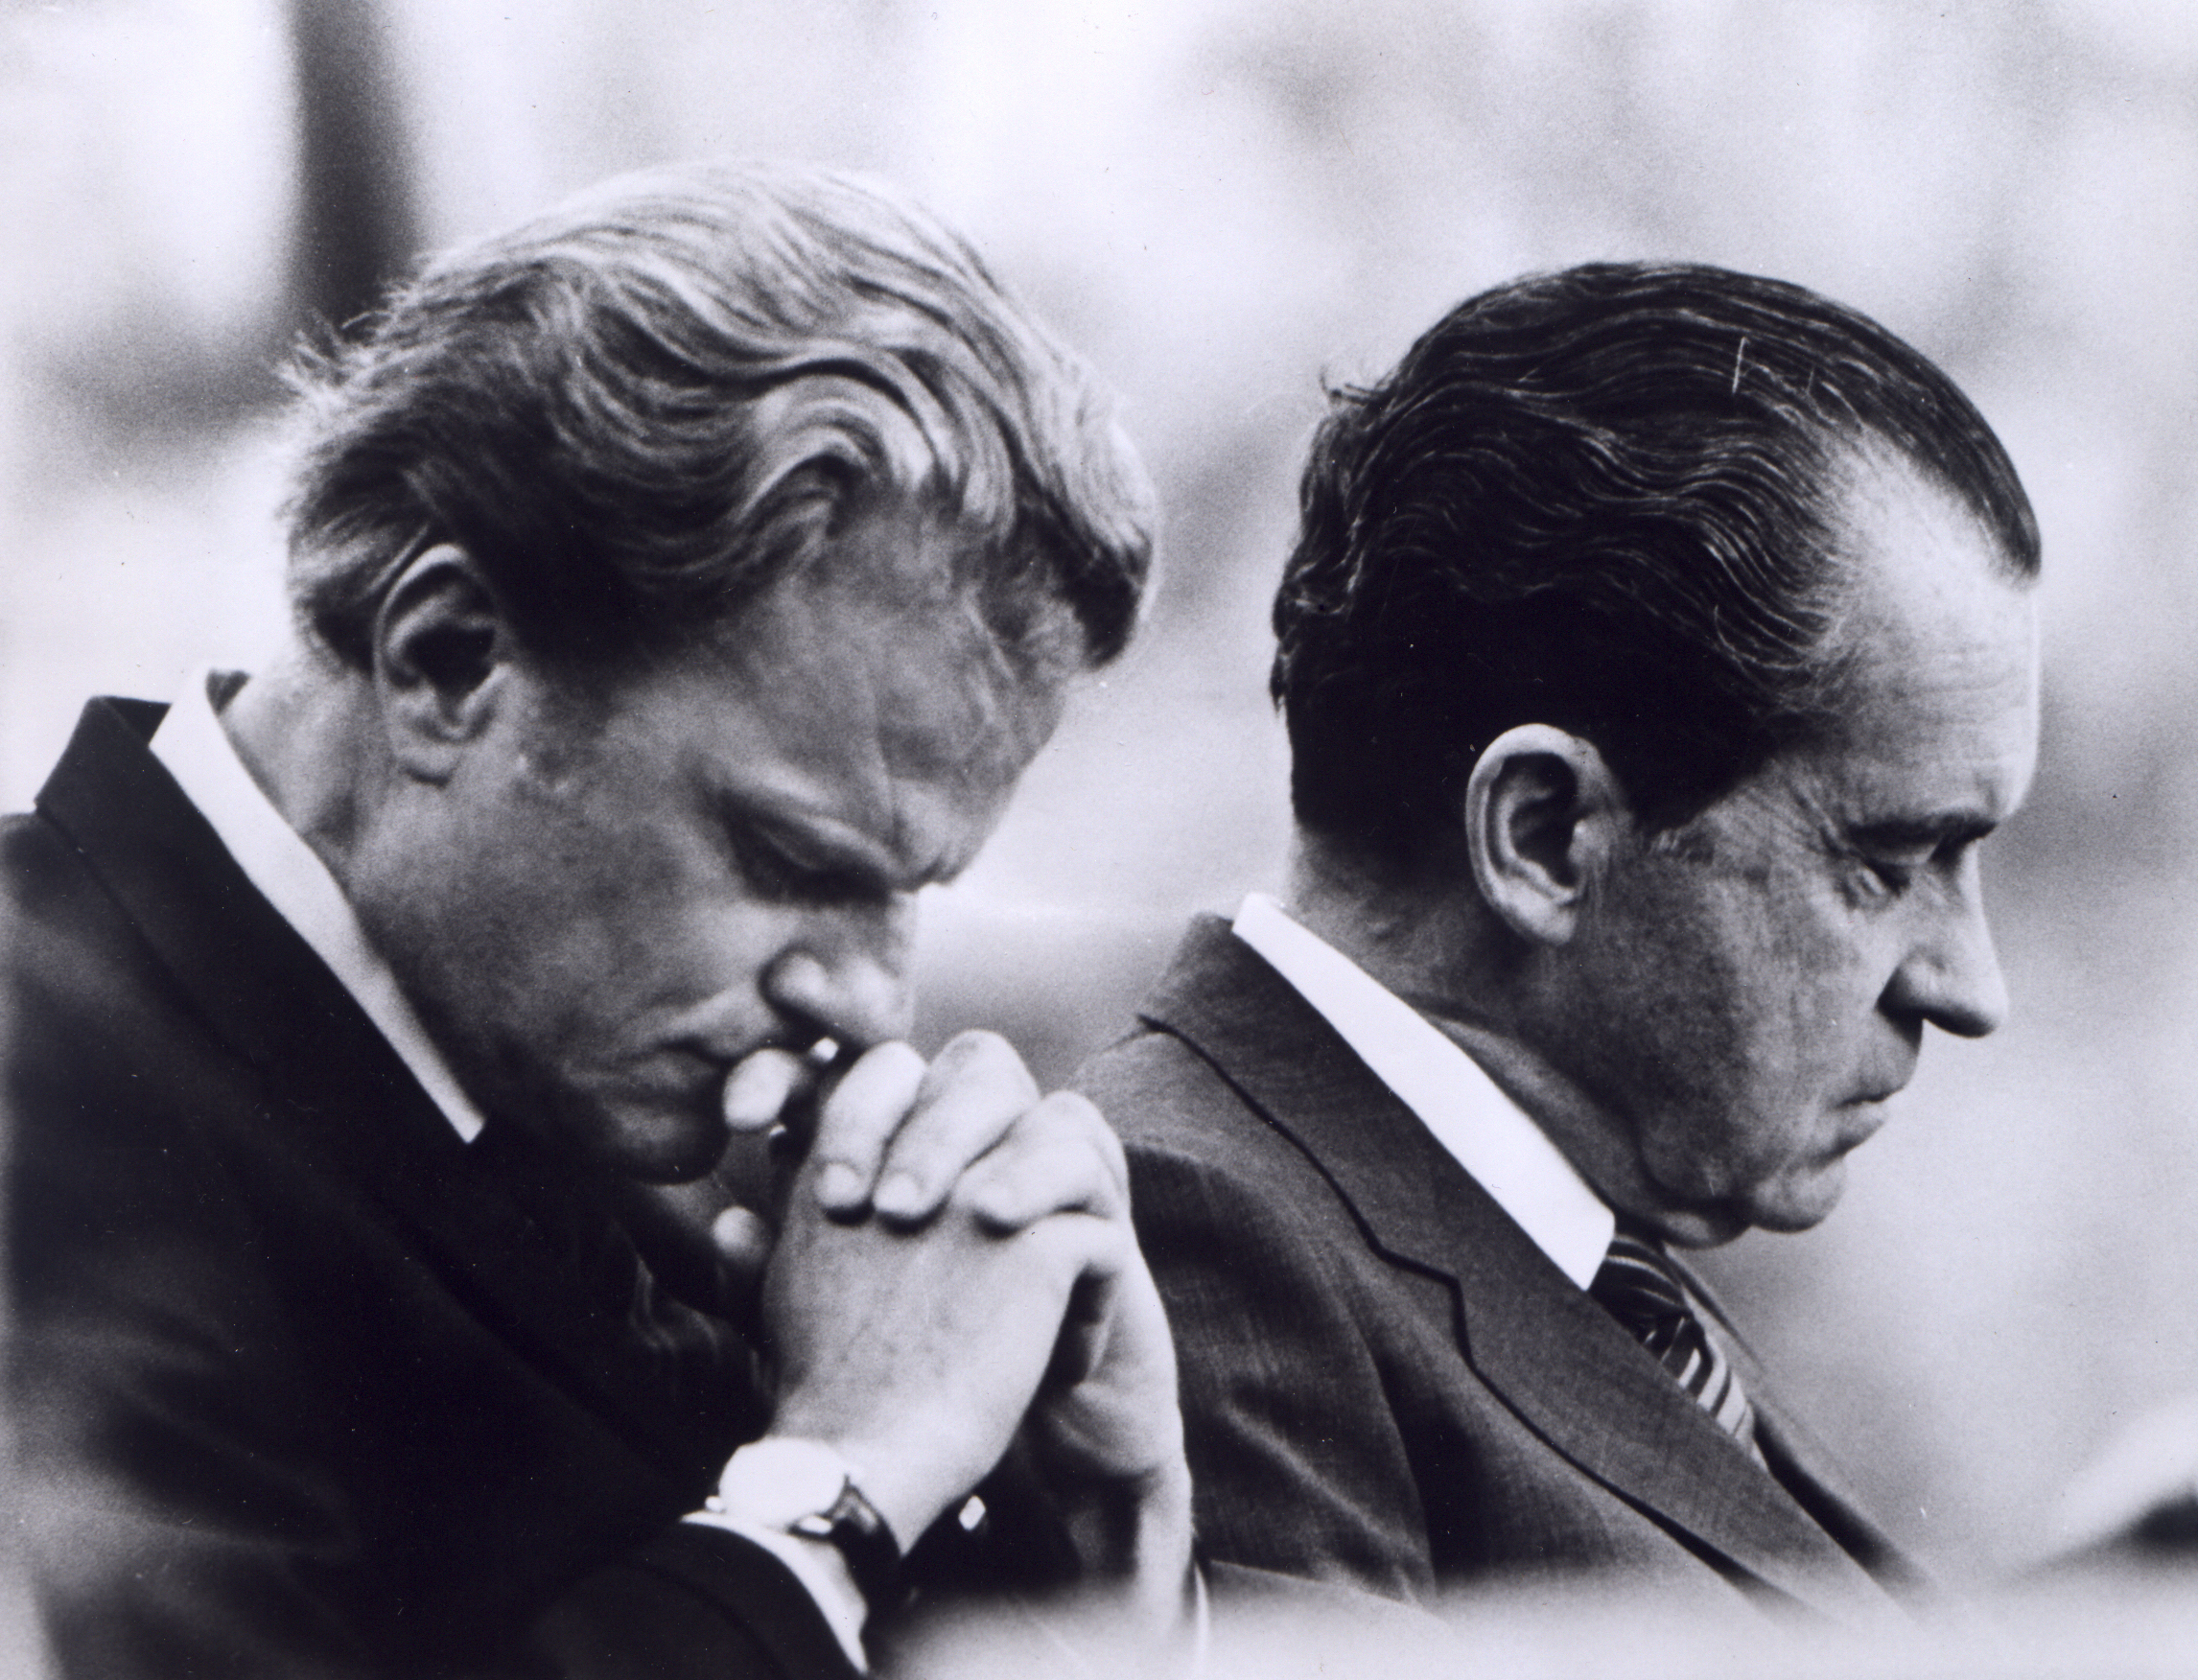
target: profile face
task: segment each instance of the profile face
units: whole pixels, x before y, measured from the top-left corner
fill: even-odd
[[[2034,769],[2037,729],[2036,633],[2030,592],[1994,573],[1988,536],[1955,502],[1905,468],[1865,468],[1843,496],[1842,538],[1862,568],[1846,633],[1850,666],[1842,714],[1820,737],[1785,749],[1681,829],[1629,849],[1612,865],[1581,929],[1571,1014],[1570,1069],[1619,1131],[1618,1151],[1630,1158],[1603,1191],[1683,1241],[1722,1240],[1748,1226],[1803,1229],[1826,1216],[1843,1189],[1846,1155],[1875,1132],[1915,1068],[1925,1025],[1974,1038],[1998,1026],[2007,1002],[1980,895],[1979,846],[2023,799]]]
[[[905,973],[915,895],[963,870],[998,820],[1017,778],[1057,722],[1064,678],[1013,673],[968,604],[940,580],[947,534],[910,511],[870,516],[746,610],[722,643],[586,693],[519,660],[491,727],[452,782],[429,877],[409,890],[407,948],[425,954],[406,977],[463,1080],[492,1114],[529,1126],[570,1156],[634,1177],[669,1181],[707,1171],[724,1144],[720,1093],[730,1068],[755,1049],[805,1047],[826,1034],[855,1049],[906,1033],[911,1013]]]

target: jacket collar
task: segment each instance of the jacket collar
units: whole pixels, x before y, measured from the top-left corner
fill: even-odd
[[[484,1124],[367,936],[331,871],[254,779],[225,733],[213,700],[217,688],[231,696],[245,680],[240,673],[200,672],[166,714],[152,740],[152,750],[216,833],[225,850],[256,889],[320,958],[398,1053],[462,1139],[472,1142]]]
[[[1387,1261],[1450,1280],[1460,1307],[1455,1332],[1466,1362],[1550,1446],[1616,1493],[1765,1585],[1845,1621],[1883,1619],[1893,1607],[1834,1532],[1845,1531],[1893,1555],[1835,1482],[1816,1474],[1821,1456],[1789,1427],[1751,1358],[1741,1374],[1760,1411],[1770,1418],[1769,1453],[1797,1482],[1800,1499],[1771,1479],[1655,1365],[1626,1332],[1557,1270],[1298,993],[1215,918],[1200,918],[1142,1016],[1153,1026],[1179,1036],[1212,1062],[1330,1181]]]

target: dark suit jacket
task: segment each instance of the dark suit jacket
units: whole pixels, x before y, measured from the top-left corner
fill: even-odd
[[[741,1393],[677,1397],[620,1311],[577,1283],[567,1253],[465,1146],[325,966],[249,883],[145,744],[159,708],[94,702],[31,815],[0,828],[0,1096],[6,1126],[7,1369],[22,1507],[42,1614],[64,1668],[82,1676],[551,1674],[806,1675],[847,1671],[816,1606],[776,1560],[732,1534],[683,1525],[755,1416]]]
[[[1774,1480],[1725,1435],[1605,1312],[1561,1273],[1287,982],[1216,919],[1201,918],[1132,1035],[1098,1057],[1078,1079],[1128,1143],[1137,1231],[1165,1300],[1178,1346],[1201,1542],[1208,1556],[1420,1601],[1455,1588],[1530,1575],[1594,1573],[1659,1595],[1730,1608],[1742,1595],[1867,1622],[1895,1613],[1884,1588],[1913,1584],[1914,1575],[1841,1489],[1837,1475],[1790,1419],[1743,1346],[1737,1356]]]

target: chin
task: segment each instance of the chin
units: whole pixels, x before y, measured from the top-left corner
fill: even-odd
[[[1811,1229],[1827,1218],[1840,1201],[1846,1187],[1846,1169],[1843,1155],[1818,1167],[1806,1169],[1761,1191],[1747,1201],[1746,1223],[1755,1227],[1781,1233],[1795,1233]]]
[[[660,1184],[678,1184],[690,1182],[709,1175],[723,1155],[727,1137],[721,1126],[710,1136],[677,1148],[660,1148],[649,1152],[629,1168],[629,1176],[642,1181]]]
[[[1696,1209],[1634,1215],[1649,1225],[1672,1247],[1693,1250],[1719,1247],[1742,1235],[1750,1224],[1744,1216],[1723,1208]]]
[[[689,1113],[649,1112],[610,1117],[594,1132],[596,1142],[587,1152],[595,1165],[625,1178],[648,1183],[670,1184],[689,1182],[707,1175],[721,1158],[730,1133],[713,1113],[705,1119]]]

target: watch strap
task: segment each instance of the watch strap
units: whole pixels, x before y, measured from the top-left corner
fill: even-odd
[[[795,1518],[786,1528],[789,1532],[809,1539],[827,1541],[839,1551],[875,1619],[898,1605],[900,1596],[901,1550],[889,1525],[850,1476],[844,1479],[839,1494],[827,1509]]]

